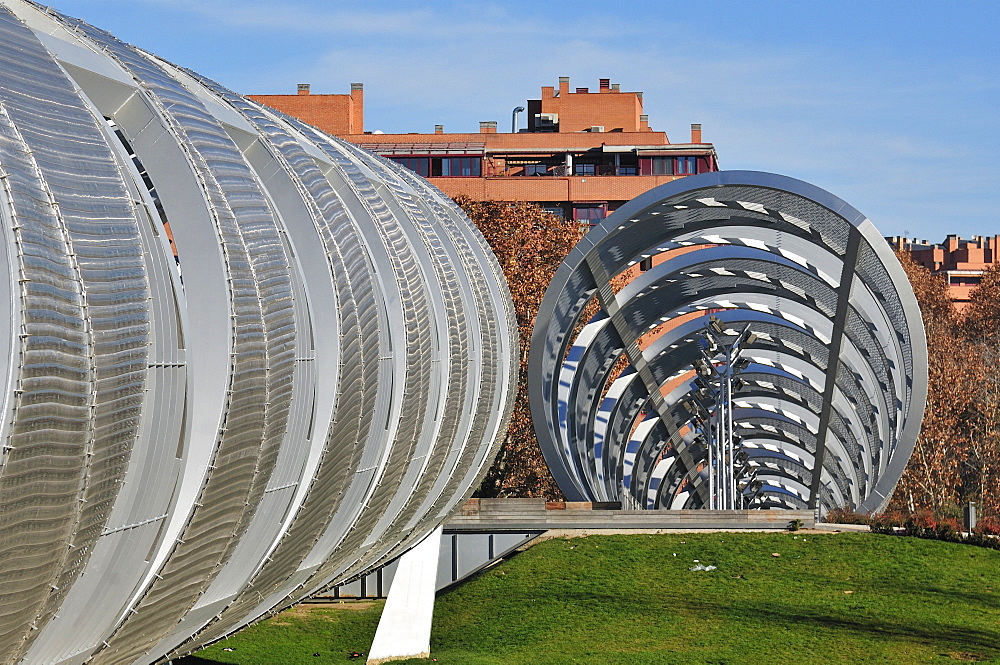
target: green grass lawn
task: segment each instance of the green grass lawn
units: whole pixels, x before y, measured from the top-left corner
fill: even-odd
[[[543,542],[437,600],[432,637],[432,657],[443,663],[467,664],[628,663],[851,663],[1000,662],[1000,552],[951,543],[860,533],[827,534],[803,533],[684,534],[648,536],[600,536]],[[246,665],[347,662],[349,651],[368,651],[382,605],[377,603],[365,610],[346,610],[315,606],[286,613],[206,649],[182,664],[228,663]],[[691,572],[696,560],[717,570]]]

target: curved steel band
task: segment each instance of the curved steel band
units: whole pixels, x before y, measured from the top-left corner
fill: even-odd
[[[622,502],[628,508],[697,508],[709,505],[707,445],[697,434],[697,416],[684,407],[695,389],[693,364],[702,356],[702,332],[711,315],[728,331],[753,330],[753,340],[742,348],[743,371],[732,397],[732,424],[761,487],[754,506],[827,509],[848,505],[863,511],[881,508],[891,493],[912,450],[923,414],[927,377],[925,340],[919,309],[902,268],[871,222],[842,200],[807,183],[774,174],[733,171],[687,177],[651,190],[622,207],[589,233],[561,266],[546,294],[534,328],[529,361],[529,385],[534,425],[547,463],[568,500]]]
[[[516,324],[505,281],[482,237],[449,199],[407,170],[256,104],[81,22],[25,0],[2,0],[0,12],[0,302],[8,311],[0,336],[8,360],[0,366],[0,435],[0,663],[147,663],[178,657],[335,583],[360,575],[415,545],[449,516],[480,481],[509,416],[517,372]]]

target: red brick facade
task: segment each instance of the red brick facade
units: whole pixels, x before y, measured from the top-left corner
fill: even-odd
[[[580,87],[571,93],[568,78],[561,77],[559,87],[542,87],[540,99],[527,101],[528,129],[514,133],[498,132],[498,121],[481,121],[479,133],[446,134],[441,125],[431,134],[365,134],[359,113],[363,112],[360,84],[352,84],[352,95],[310,95],[250,96],[256,100],[297,117],[417,171],[450,196],[465,195],[478,200],[523,201],[535,202],[561,215],[591,223],[599,220],[622,204],[658,185],[692,174],[719,170],[713,144],[703,142],[701,125],[693,124],[689,143],[671,143],[664,132],[652,130],[643,111],[643,93],[621,91],[607,79],[601,79],[596,93]],[[346,108],[352,109],[349,117],[334,117]],[[328,98],[340,98],[340,112]]]
[[[957,308],[961,311],[968,303],[972,292],[980,282],[982,273],[1000,261],[1000,236],[995,235],[990,237],[974,236],[970,239],[964,239],[956,235],[948,235],[942,244],[932,244],[925,241],[896,236],[887,239],[894,249],[908,252],[913,260],[935,274],[943,275],[947,280],[950,295]]]
[[[612,86],[609,79],[601,79],[598,91],[592,94],[588,88],[577,88],[575,92],[571,92],[569,78],[560,77],[558,92],[551,86],[541,87],[541,100],[528,100],[528,132],[540,131],[577,132],[589,131],[596,126],[602,127],[604,132],[646,132],[651,131],[643,114],[642,93],[634,92],[620,92],[617,85]]]
[[[331,134],[362,134],[364,130],[364,100],[363,83],[351,83],[351,94],[324,94],[312,95],[308,84],[300,84],[298,94],[294,95],[248,95],[251,99],[304,121]]]

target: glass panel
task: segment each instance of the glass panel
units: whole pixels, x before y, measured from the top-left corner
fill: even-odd
[[[574,219],[582,221],[598,221],[604,219],[606,210],[603,205],[582,205],[574,207]]]
[[[674,175],[674,159],[670,157],[652,157],[653,174],[658,175]]]
[[[391,160],[398,163],[424,177],[430,176],[429,165],[430,160],[428,158],[406,157],[390,157]]]
[[[692,156],[676,157],[676,169],[675,174],[682,175],[692,174],[696,173],[696,157]]]

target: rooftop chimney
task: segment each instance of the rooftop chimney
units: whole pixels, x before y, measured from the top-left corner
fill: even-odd
[[[434,133],[437,134],[443,134],[444,132],[444,126],[441,124],[436,124],[434,127]]]
[[[696,144],[702,144],[702,129],[701,124],[691,124],[691,143]]]
[[[589,93],[589,88],[587,87],[577,87],[575,91],[575,92],[579,94],[582,93],[584,94]]]
[[[297,85],[297,95],[310,95],[310,83],[301,83]]]
[[[364,84],[359,82],[354,82],[350,84],[349,121],[349,131],[353,134],[359,134],[364,133]]]
[[[480,133],[497,133],[497,121],[480,121]]]
[[[570,79],[567,75],[566,77],[559,77],[559,91],[560,95],[567,94],[569,93]]]
[[[611,85],[611,91],[614,92],[620,92],[620,84],[616,83],[612,84]]]
[[[599,79],[599,88],[602,92],[611,90],[610,79],[605,78],[601,78],[603,79]]]

